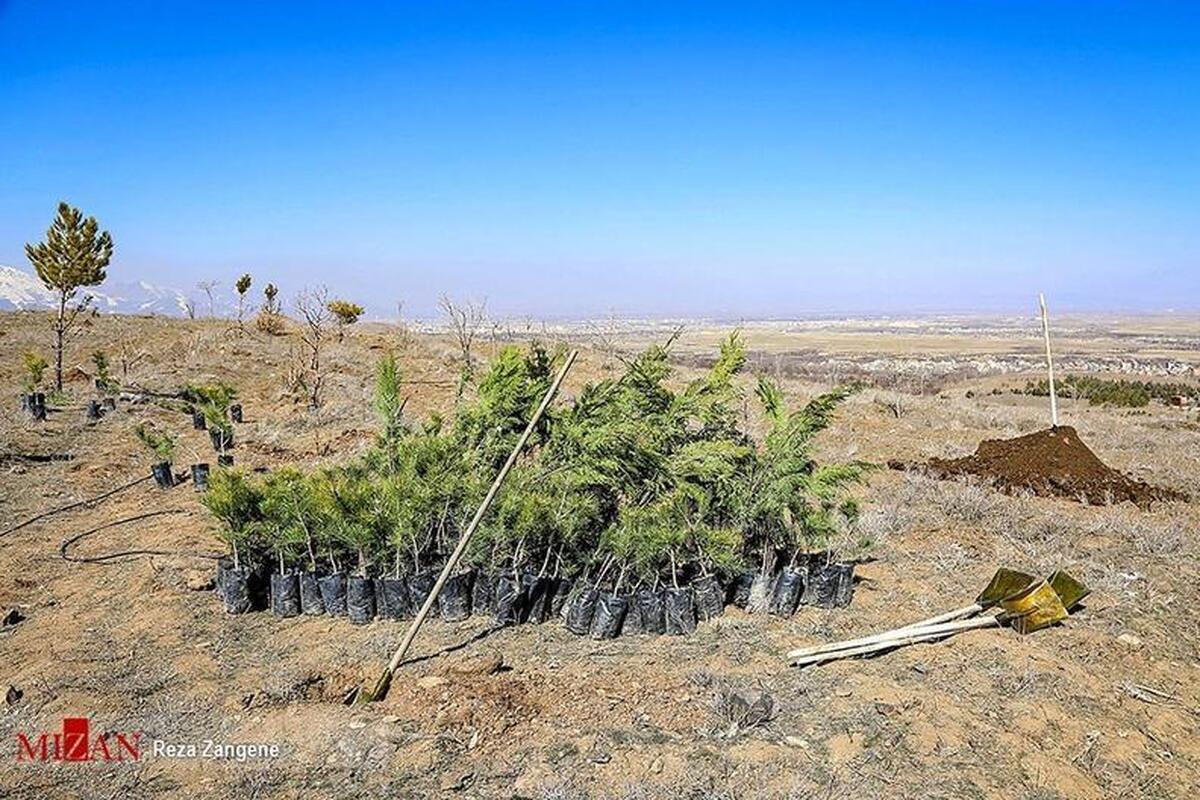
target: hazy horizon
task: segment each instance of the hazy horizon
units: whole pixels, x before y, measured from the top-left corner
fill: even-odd
[[[41,238],[61,198],[96,216],[117,242],[110,280],[162,284],[194,294],[197,281],[217,280],[226,293],[242,271],[293,291],[317,283],[368,306],[372,316],[434,317],[438,294],[484,299],[496,316],[571,319],[606,317],[742,319],[1032,312],[1043,290],[1056,313],[1188,312],[1200,306],[1200,11],[1173,3],[999,3],[736,5],[551,5],[506,9],[487,4],[209,4],[193,8],[144,2],[52,5],[0,0],[0,263],[29,271],[22,245]]]

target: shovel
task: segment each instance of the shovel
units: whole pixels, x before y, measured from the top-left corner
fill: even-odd
[[[872,636],[796,649],[788,653],[788,658],[800,658],[873,644],[894,639],[899,640],[911,637],[916,629],[923,629],[973,616],[981,611],[994,607],[1007,597],[1017,594],[1035,581],[1032,575],[999,567],[973,604]]]
[[[937,640],[967,630],[995,627],[1007,624],[1023,634],[1044,628],[1067,618],[1069,614],[1089,592],[1088,588],[1063,571],[1056,571],[1046,580],[1038,580],[1027,574],[1002,568],[998,570],[975,604],[907,626],[871,636],[791,651],[787,656],[794,666],[802,666],[869,654],[906,645]],[[974,619],[959,619],[997,605],[1003,610],[997,615]]]
[[[551,402],[578,354],[578,350],[572,350],[524,430],[446,563],[433,587],[417,614],[404,638],[371,690],[367,691],[357,690],[348,702],[362,703],[383,700],[389,690],[392,678],[408,651],[416,635],[429,613],[439,593],[459,562],[478,526],[537,424]]]

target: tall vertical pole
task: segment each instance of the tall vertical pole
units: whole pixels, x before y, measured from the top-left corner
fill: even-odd
[[[1040,310],[1046,354],[1048,374],[1049,397],[1050,397],[1052,427],[1058,428],[1057,400],[1050,340],[1047,309],[1043,293],[1039,293]]]

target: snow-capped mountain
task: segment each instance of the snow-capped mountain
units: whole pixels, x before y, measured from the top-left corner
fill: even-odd
[[[87,290],[94,298],[95,307],[101,311],[130,314],[157,314],[179,316],[186,315],[189,302],[207,312],[207,300],[190,300],[188,295],[174,288],[159,286],[142,281],[131,283],[107,281],[99,287]],[[16,310],[50,308],[56,303],[54,293],[46,289],[35,275],[13,267],[0,265],[0,310]]]

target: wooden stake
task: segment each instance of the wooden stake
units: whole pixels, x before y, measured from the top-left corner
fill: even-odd
[[[542,416],[548,407],[577,356],[578,350],[571,350],[566,360],[494,481],[444,567],[400,645],[394,653],[370,694],[360,694],[359,701],[379,701],[386,696],[393,674],[405,657],[419,629],[425,620],[444,584],[458,564],[478,526]]]
[[[1051,415],[1052,427],[1057,428],[1058,424],[1057,403],[1055,382],[1048,324],[1048,315],[1044,295],[1039,292],[1039,301],[1047,361],[1049,393],[1051,408]]]

